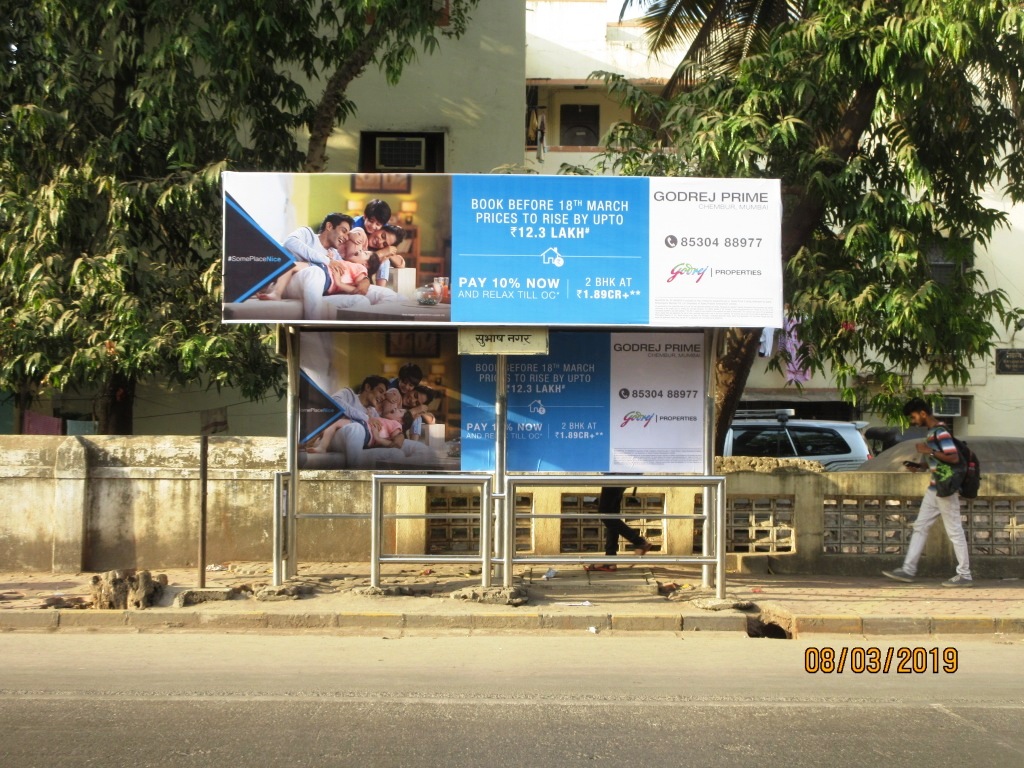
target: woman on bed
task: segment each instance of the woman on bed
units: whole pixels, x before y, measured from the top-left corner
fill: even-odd
[[[367,265],[369,277],[375,286],[387,286],[390,278],[390,269],[397,269],[405,267],[405,258],[398,253],[397,246],[403,242],[406,233],[399,226],[387,224],[375,232],[369,235],[369,245],[370,257]]]

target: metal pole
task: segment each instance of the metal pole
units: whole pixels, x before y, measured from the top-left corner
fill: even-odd
[[[382,486],[378,477],[374,476],[372,482],[371,516],[370,525],[371,538],[370,547],[370,581],[372,587],[380,588],[381,564],[380,560],[381,554],[382,506],[381,502],[382,494]]]
[[[198,559],[198,588],[205,588],[205,575],[207,540],[208,501],[207,488],[208,446],[208,435],[202,435],[200,441],[199,473],[200,491],[200,515]]]
[[[294,577],[297,572],[296,519],[299,477],[298,467],[299,411],[299,383],[300,337],[298,332],[292,325],[286,328],[287,348],[288,380],[287,444],[286,446],[289,477],[286,510],[287,522],[285,533],[286,560],[284,570],[285,578]]]
[[[715,413],[716,381],[715,376],[715,365],[717,358],[720,329],[704,329],[705,367],[705,456],[704,475],[714,475],[715,441],[716,426]],[[702,555],[710,558],[713,542],[712,509],[717,500],[717,489],[705,487],[702,494],[703,509],[705,514],[702,532]],[[703,565],[702,570],[702,586],[707,589],[710,585],[711,571],[710,565]]]
[[[287,501],[284,497],[283,490],[288,472],[274,472],[274,494],[272,552],[272,584],[279,587],[283,582],[283,564],[282,560],[283,544],[283,523]]]
[[[515,549],[515,525],[510,510],[514,510],[514,504],[510,504],[507,495],[506,473],[507,443],[507,356],[498,354],[496,364],[496,418],[495,422],[496,436],[495,486],[493,496],[495,513],[503,528],[504,554],[502,569],[502,585],[507,588],[512,586],[512,560]]]
[[[726,506],[725,479],[723,478],[721,484],[716,486],[715,495],[717,499],[716,510],[716,529],[718,533],[716,537],[716,598],[725,599],[725,552],[726,548],[725,544],[726,538],[724,531],[726,516]]]
[[[491,506],[487,501],[488,484],[485,483],[481,491],[480,528],[481,574],[481,587],[490,587],[492,582],[491,574],[492,570],[493,546],[494,536],[492,528]]]

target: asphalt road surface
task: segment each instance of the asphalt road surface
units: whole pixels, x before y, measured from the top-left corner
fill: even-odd
[[[411,766],[509,766],[566,768],[576,766],[801,766],[854,767],[1014,766],[1024,764],[1024,639],[1018,637],[872,638],[825,636],[800,641],[745,638],[725,633],[555,634],[540,635],[347,637],[321,635],[13,633],[0,636],[0,766],[6,767],[241,766]]]

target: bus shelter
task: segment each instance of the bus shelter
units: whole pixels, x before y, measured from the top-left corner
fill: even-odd
[[[381,562],[479,562],[483,587],[498,578],[507,586],[517,563],[603,562],[605,557],[587,552],[533,555],[516,551],[516,530],[561,514],[517,508],[512,501],[520,488],[618,486],[691,488],[702,494],[700,554],[657,556],[660,563],[700,563],[706,581],[724,593],[724,478],[713,475],[714,396],[713,369],[721,328],[782,325],[779,184],[776,180],[383,174],[224,174],[224,321],[277,323],[289,370],[287,471],[279,474],[274,542],[275,582],[295,574],[300,469],[356,469],[372,478],[370,510],[302,514],[368,520],[372,583],[379,583]],[[479,489],[477,551],[447,555],[386,553],[381,541],[386,520],[436,513],[384,509],[388,488],[455,484]],[[440,394],[442,407],[428,406]]]

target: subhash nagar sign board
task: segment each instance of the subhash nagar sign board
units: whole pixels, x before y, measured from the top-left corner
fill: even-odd
[[[775,327],[782,326],[781,205],[778,180],[510,175],[375,174],[290,174],[224,173],[223,321],[228,322],[298,323],[323,326],[438,325],[489,325],[632,328]],[[359,262],[359,254],[325,248],[316,231],[329,213],[360,215],[373,198],[385,201],[393,213],[392,224],[401,230],[406,267],[387,284],[371,279],[364,292],[352,294],[339,284],[357,284],[361,269],[331,261]],[[435,303],[414,289],[448,277],[448,295]],[[372,263],[366,267],[369,278],[379,274]]]

